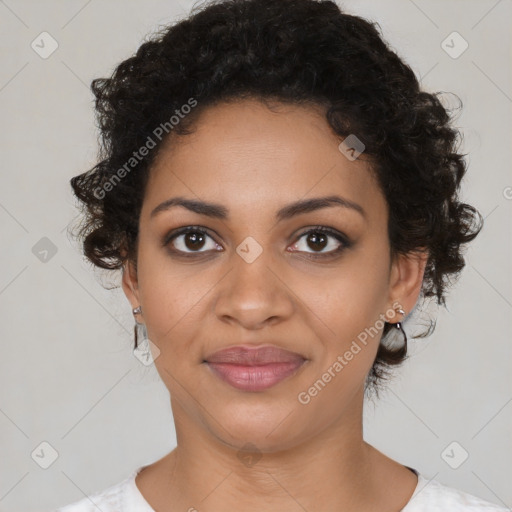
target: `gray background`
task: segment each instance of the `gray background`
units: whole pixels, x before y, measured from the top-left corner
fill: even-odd
[[[91,271],[65,233],[77,213],[68,180],[95,164],[96,136],[89,83],[94,77],[107,76],[115,65],[135,51],[147,33],[184,15],[192,4],[186,0],[32,1],[0,0],[1,64],[0,68],[1,154],[0,222],[2,229],[0,296],[2,355],[0,362],[0,511],[40,511],[68,503],[121,481],[138,466],[157,460],[176,445],[168,394],[153,367],[144,367],[131,353],[133,319],[128,302],[121,290],[106,291],[100,283],[119,284],[119,279]],[[480,210],[485,219],[485,228],[467,252],[467,266],[448,300],[448,309],[430,311],[438,319],[435,333],[429,338],[410,343],[413,356],[397,375],[390,388],[378,403],[366,405],[364,437],[381,451],[433,478],[494,502],[512,506],[511,466],[512,440],[511,329],[512,325],[511,246],[512,177],[510,172],[511,90],[510,0],[392,1],[350,1],[342,2],[348,11],[380,22],[384,36],[415,70],[427,91],[453,91],[464,101],[464,111],[457,121],[465,135],[463,150],[469,153],[469,171],[463,186],[463,198]],[[456,30],[470,45],[457,59],[447,54],[441,43]],[[58,49],[44,60],[30,46],[46,30],[58,43]],[[51,449],[42,442],[49,443],[59,456],[46,470],[39,466],[50,461]],[[459,464],[465,449],[470,456],[456,469],[449,466]],[[445,42],[459,52],[461,40]],[[409,336],[418,330],[414,325],[405,323]]]

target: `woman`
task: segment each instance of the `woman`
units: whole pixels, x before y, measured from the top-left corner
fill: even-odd
[[[341,12],[334,2],[306,0],[230,0],[212,3],[143,44],[136,55],[119,64],[111,78],[94,80],[93,87],[103,140],[102,160],[89,172],[71,179],[73,190],[84,205],[86,217],[79,233],[87,258],[100,268],[122,269],[122,286],[135,316],[135,349],[143,342],[170,394],[178,446],[158,461],[136,469],[125,481],[59,511],[91,510],[91,500],[101,511],[172,511],[291,510],[363,512],[505,510],[479,498],[424,478],[419,472],[388,457],[363,440],[362,412],[365,396],[380,389],[391,370],[407,358],[407,337],[403,325],[421,297],[434,297],[444,305],[447,277],[456,277],[464,266],[463,245],[473,240],[481,229],[482,217],[473,207],[458,201],[458,189],[466,169],[463,156],[456,151],[458,133],[437,97],[422,91],[412,70],[384,43],[372,23]]]

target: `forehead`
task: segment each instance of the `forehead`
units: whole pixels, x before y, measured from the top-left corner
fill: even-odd
[[[292,105],[279,103],[272,104],[272,109],[258,100],[244,100],[236,102],[222,103],[205,109],[196,120],[193,133],[186,135],[173,135],[165,141],[151,169],[143,207],[143,214],[171,196],[183,196],[197,199],[214,200],[227,206],[230,210],[265,207],[277,209],[284,204],[304,198],[338,194],[358,203],[378,216],[386,215],[385,201],[370,169],[370,163],[364,157],[351,161],[338,148],[343,138],[335,134],[327,122],[321,107]]]

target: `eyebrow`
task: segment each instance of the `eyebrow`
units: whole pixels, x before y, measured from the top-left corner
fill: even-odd
[[[287,205],[279,210],[276,214],[277,221],[285,220],[300,214],[311,212],[322,208],[338,206],[358,212],[362,216],[366,219],[366,212],[360,205],[354,202],[336,195],[313,198],[304,200],[300,200]],[[223,205],[180,197],[174,197],[163,202],[153,209],[150,215],[151,219],[160,213],[177,206],[183,207],[195,213],[222,220],[227,220],[229,216],[228,210]]]

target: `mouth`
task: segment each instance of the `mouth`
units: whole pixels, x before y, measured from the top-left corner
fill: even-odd
[[[214,353],[206,358],[204,362],[211,370],[214,375],[235,388],[246,391],[262,391],[275,385],[296,373],[307,360],[299,354],[285,350],[275,346],[267,346],[259,348],[250,348],[242,346],[228,348]]]

